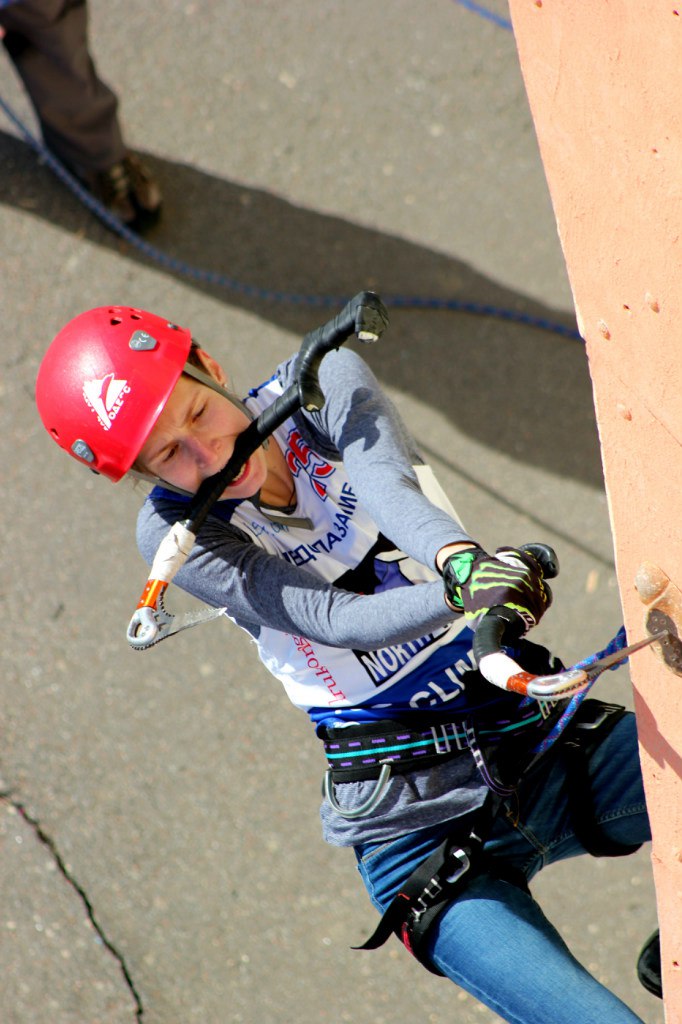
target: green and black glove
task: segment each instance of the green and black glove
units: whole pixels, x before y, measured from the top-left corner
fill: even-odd
[[[551,603],[552,596],[540,563],[529,551],[515,548],[499,548],[493,557],[478,547],[455,552],[446,559],[442,572],[447,600],[456,611],[463,612],[466,619],[477,620],[492,608],[501,606],[513,610],[522,620],[526,631],[537,624]]]

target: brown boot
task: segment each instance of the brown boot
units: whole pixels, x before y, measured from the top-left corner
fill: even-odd
[[[88,190],[127,226],[137,232],[141,232],[157,223],[161,214],[162,198],[159,185],[149,169],[136,154],[129,152],[122,160],[106,170],[81,176]]]

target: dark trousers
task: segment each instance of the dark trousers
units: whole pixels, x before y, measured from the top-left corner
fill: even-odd
[[[57,157],[79,174],[104,170],[121,160],[125,150],[117,112],[118,100],[112,90],[99,78],[88,48],[86,0],[18,0],[0,12],[0,24],[5,30],[4,45],[17,70],[36,112],[45,144]]]

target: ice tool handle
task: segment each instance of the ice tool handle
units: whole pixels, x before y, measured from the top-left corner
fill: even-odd
[[[651,634],[642,640],[626,646],[619,644],[614,650],[602,652],[600,656],[588,658],[574,666],[554,674],[538,676],[525,671],[503,651],[503,642],[511,643],[519,638],[524,629],[522,621],[514,610],[499,606],[489,610],[477,627],[473,643],[473,651],[480,671],[487,681],[502,688],[536,700],[548,700],[572,698],[569,714],[573,714],[576,708],[595,680],[604,670],[617,667],[632,654],[667,636],[667,629]],[[552,549],[543,544],[527,544],[520,549],[536,557],[545,578],[550,579],[558,575],[558,561]]]
[[[187,518],[174,524],[162,541],[154,558],[146,585],[127,629],[127,638],[133,648],[143,650],[181,628],[164,608],[163,597],[170,583],[189,556],[199,531],[214,505],[231,481],[235,479],[248,459],[278,427],[301,408],[311,412],[321,409],[325,400],[318,378],[321,361],[328,352],[338,348],[355,333],[362,342],[370,343],[378,340],[388,324],[388,314],[379,297],[373,292],[363,291],[350,300],[337,316],[304,337],[295,364],[294,381],[287,390],[257,417],[237,438],[233,452],[225,466],[203,482],[190,504]]]

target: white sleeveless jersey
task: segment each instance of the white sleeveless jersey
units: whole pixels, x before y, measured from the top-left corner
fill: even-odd
[[[386,717],[387,710],[452,709],[464,695],[460,675],[473,668],[470,649],[473,634],[461,618],[437,632],[373,651],[342,649],[262,626],[256,641],[262,663],[283,685],[292,703],[308,712],[315,723]],[[249,535],[256,545],[300,567],[310,569],[317,577],[355,593],[376,593],[390,588],[410,586],[438,579],[436,573],[393,547],[380,533],[357,499],[342,463],[329,460],[308,446],[293,420],[289,420],[274,434],[295,480],[296,506],[290,515],[270,514],[245,501],[234,510],[229,521]],[[415,468],[423,491],[434,502],[455,516],[429,467],[421,466]],[[249,408],[256,413],[269,405],[283,389],[273,380],[248,401]]]

